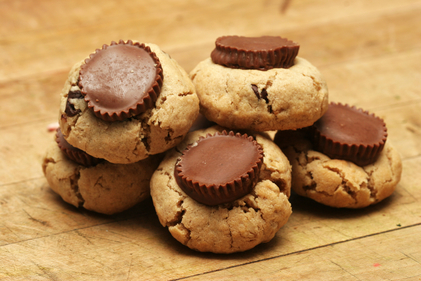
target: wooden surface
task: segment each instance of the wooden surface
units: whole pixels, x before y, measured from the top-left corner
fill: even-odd
[[[421,280],[421,4],[421,0],[283,0],[212,0],[171,0],[167,1],[119,0],[88,1],[84,0],[0,0],[0,280],[234,280]],[[41,159],[53,134],[47,131],[47,125],[57,121],[59,94],[71,66],[97,48],[114,40],[131,39],[158,44],[188,71],[209,55],[218,36],[232,34],[252,36],[267,35],[281,35],[301,43],[300,55],[313,63],[325,75],[330,91],[330,100],[352,104],[370,111],[385,119],[389,132],[389,140],[401,153],[403,164],[402,179],[394,195],[377,205],[360,210],[339,210],[326,207],[296,196],[290,197],[294,214],[271,242],[244,253],[229,255],[197,253],[178,243],[159,223],[150,200],[120,214],[111,216],[100,215],[70,206],[50,190],[41,170]]]

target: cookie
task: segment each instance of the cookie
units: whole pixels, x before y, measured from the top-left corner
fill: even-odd
[[[96,212],[109,215],[124,211],[132,207],[136,204],[150,197],[149,181],[159,162],[162,159],[160,155],[151,156],[144,160],[129,164],[113,164],[104,160],[93,162],[91,166],[82,165],[70,159],[59,147],[55,141],[47,149],[46,153],[43,159],[42,169],[49,185],[64,201],[76,207],[81,207]]]
[[[250,55],[246,52],[241,56],[242,52],[232,56],[238,59],[233,63],[229,63],[219,64],[213,61],[213,57],[200,62],[189,74],[196,88],[196,92],[199,98],[201,111],[206,118],[224,127],[235,129],[248,129],[258,131],[283,130],[295,129],[310,126],[324,114],[328,106],[328,92],[327,85],[322,75],[310,62],[300,57],[294,57],[292,66],[286,67],[275,67],[262,69],[264,62],[260,63],[262,55]],[[238,57],[247,57],[254,58],[259,62],[252,68],[246,69],[242,67],[231,68],[233,64],[239,64],[250,67],[251,63],[239,61]],[[267,60],[276,56],[267,54]]]
[[[275,142],[280,146],[292,165],[292,189],[298,194],[312,199],[327,206],[342,208],[362,208],[379,202],[392,195],[400,179],[402,171],[402,164],[399,154],[390,142],[386,142],[387,134],[386,126],[381,119],[363,110],[345,105],[331,103],[326,114],[311,127],[295,131],[279,131],[275,136]]]
[[[214,126],[209,128],[192,132],[175,148],[168,151],[165,157],[152,177],[151,182],[151,194],[158,217],[162,225],[168,229],[174,238],[191,249],[202,252],[225,253],[241,252],[252,248],[261,243],[269,242],[280,228],[286,223],[291,213],[291,208],[288,198],[290,194],[291,168],[287,158],[273,142],[259,134],[254,135],[255,142],[263,149],[263,161],[256,176],[256,180],[251,191],[230,202],[205,204],[200,203],[188,195],[177,182],[175,167],[180,158],[187,147],[199,147],[198,143],[199,139],[222,133],[224,129],[218,126]],[[216,190],[212,190],[210,194],[219,197]]]
[[[155,154],[163,152],[173,147],[181,141],[190,129],[199,112],[199,102],[193,84],[185,71],[167,54],[154,44],[142,44],[154,54],[159,61],[162,71],[159,75],[153,76],[147,81],[150,90],[148,96],[132,102],[133,96],[129,95],[129,99],[121,102],[123,105],[111,99],[105,101],[98,97],[98,93],[93,93],[89,88],[89,83],[100,83],[94,79],[89,80],[86,68],[87,63],[92,62],[94,57],[90,57],[86,64],[85,59],[75,64],[71,70],[61,94],[61,99],[59,117],[59,123],[66,140],[72,145],[86,152],[94,157],[105,159],[109,162],[120,164],[134,163]],[[127,85],[116,85],[117,89],[123,92]],[[144,85],[139,85],[135,90],[142,91]],[[79,75],[85,71],[85,79]],[[129,76],[132,70],[122,76]],[[115,73],[110,76],[120,77]],[[105,50],[97,51],[97,55]],[[118,44],[128,44],[121,41]],[[162,79],[155,78],[160,75]],[[117,68],[117,72],[122,68]],[[95,69],[90,71],[95,73]]]

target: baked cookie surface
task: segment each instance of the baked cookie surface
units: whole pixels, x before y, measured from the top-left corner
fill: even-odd
[[[377,203],[390,196],[394,191],[400,179],[402,170],[402,164],[399,154],[393,146],[388,142],[374,163],[361,167],[349,161],[336,159],[332,159],[320,152],[312,150],[312,144],[308,140],[298,138],[294,140],[294,144],[284,146],[282,150],[288,158],[292,166],[292,189],[299,195],[310,198],[318,202],[328,206],[340,208],[362,208]]]
[[[152,175],[159,163],[160,156],[151,156],[144,160],[130,164],[114,164],[104,161],[94,166],[86,167],[71,160],[61,151],[56,142],[53,142],[48,148],[43,160],[42,168],[47,181],[52,189],[61,196],[64,201],[77,207],[82,207],[86,209],[100,213],[109,215],[123,211],[142,201],[150,196],[149,182]]]
[[[154,107],[141,114],[123,121],[108,122],[96,117],[83,98],[83,97],[71,94],[81,92],[78,83],[80,69],[85,60],[76,63],[71,70],[61,93],[61,100],[59,116],[60,127],[66,139],[71,145],[80,149],[95,157],[105,159],[112,163],[133,163],[152,155],[160,153],[173,147],[183,139],[199,113],[199,102],[193,85],[187,74],[179,65],[157,46],[153,44],[144,44],[150,47],[159,59],[163,69],[164,77],[162,88]],[[72,114],[66,113],[66,105],[68,109],[68,99],[72,109]]]
[[[185,140],[176,147],[168,152],[151,179],[151,194],[157,214],[162,225],[168,228],[173,237],[190,248],[201,252],[230,253],[244,251],[252,248],[261,243],[268,242],[274,237],[276,233],[287,221],[291,213],[291,206],[288,200],[290,193],[291,168],[287,159],[278,147],[270,140],[260,135],[255,136],[256,141],[262,146],[264,153],[263,163],[260,172],[258,182],[250,193],[232,202],[213,206],[209,206],[199,203],[190,197],[179,187],[174,176],[174,167],[181,153],[188,145],[196,142],[200,137],[223,131],[221,127],[215,126],[203,130],[199,130],[188,134]]]
[[[190,72],[190,76],[196,88],[196,92],[200,101],[201,112],[208,119],[224,127],[236,129],[248,129],[258,131],[281,130],[295,129],[310,126],[326,112],[328,105],[328,91],[326,82],[316,67],[303,58],[295,57],[294,65],[289,68],[275,68],[264,71],[253,69],[233,69],[216,64],[209,58],[201,62]]]

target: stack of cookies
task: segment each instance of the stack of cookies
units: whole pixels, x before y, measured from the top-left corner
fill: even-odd
[[[59,112],[59,128],[56,139],[48,149],[43,164],[43,170],[51,188],[70,204],[104,214],[113,214],[128,209],[143,200],[150,197],[149,184],[152,175],[162,158],[162,153],[181,142],[191,127],[199,112],[199,102],[193,85],[187,73],[172,59],[156,45],[127,41],[120,41],[105,45],[87,58],[75,64],[70,72],[61,94],[61,102]]]
[[[289,197],[292,189],[297,193],[327,205],[337,207],[358,208],[379,202],[391,194],[400,178],[401,164],[398,154],[386,140],[387,132],[383,120],[353,107],[329,102],[326,82],[316,67],[306,60],[297,56],[300,45],[285,38],[269,36],[257,37],[224,36],[217,39],[211,56],[197,65],[188,76],[179,65],[155,45],[121,41],[102,48],[74,66],[62,92],[57,138],[48,150],[43,165],[44,172],[51,187],[68,203],[101,213],[110,214],[127,209],[151,195],[159,220],[179,242],[197,251],[220,253],[230,253],[248,250],[263,242],[269,242],[288,220],[292,212]]]

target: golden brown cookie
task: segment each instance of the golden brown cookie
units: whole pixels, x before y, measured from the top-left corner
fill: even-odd
[[[88,103],[85,99],[82,84],[79,79],[81,67],[85,64],[85,60],[75,64],[71,70],[61,94],[61,100],[59,116],[60,127],[67,141],[72,145],[95,157],[105,159],[112,163],[133,163],[152,155],[160,153],[174,146],[182,140],[191,127],[199,112],[199,102],[193,85],[186,72],[167,54],[154,44],[145,44],[158,58],[162,68],[163,81],[157,99],[152,108],[143,108],[132,111],[140,114],[127,118],[118,116],[117,121],[107,121],[102,119],[99,113],[95,113],[93,108],[88,107]]]
[[[154,174],[151,180],[151,194],[157,214],[162,225],[168,228],[173,237],[183,244],[194,250],[205,252],[224,253],[230,253],[244,251],[252,248],[261,243],[269,242],[280,228],[286,223],[291,213],[291,208],[288,198],[290,194],[291,168],[287,159],[278,147],[270,140],[258,134],[254,136],[256,141],[262,148],[264,155],[257,179],[257,182],[251,192],[231,202],[211,206],[200,203],[188,196],[178,184],[175,175],[175,166],[183,151],[190,145],[196,146],[200,137],[205,137],[223,131],[221,127],[215,126],[209,128],[192,132],[175,148],[167,152],[166,156]]]
[[[208,119],[224,127],[235,129],[246,129],[258,131],[283,130],[295,129],[309,126],[322,116],[327,109],[328,103],[328,91],[326,83],[320,72],[309,61],[297,56],[299,46],[292,42],[283,38],[266,36],[255,38],[232,36],[217,38],[215,49],[209,58],[201,62],[190,72],[190,76],[195,86],[200,102],[201,113]],[[286,56],[284,60],[282,54]]]
[[[159,155],[149,156],[147,159],[130,164],[113,164],[106,161],[102,161],[92,166],[85,166],[77,163],[69,159],[59,147],[55,141],[48,148],[43,160],[42,168],[45,176],[50,186],[55,192],[61,196],[64,201],[77,207],[82,207],[88,210],[109,215],[123,211],[132,207],[150,196],[149,182],[152,175],[158,165],[161,158]]]
[[[299,135],[301,132],[279,132],[275,138],[275,142],[280,144],[284,153],[288,158],[292,166],[292,190],[301,196],[308,197],[318,202],[328,206],[340,208],[362,208],[377,203],[390,196],[394,191],[400,179],[402,170],[402,164],[399,154],[389,141],[385,145],[383,149],[374,163],[363,166],[359,166],[350,161],[337,159],[332,159],[320,152],[314,150],[310,141]]]

